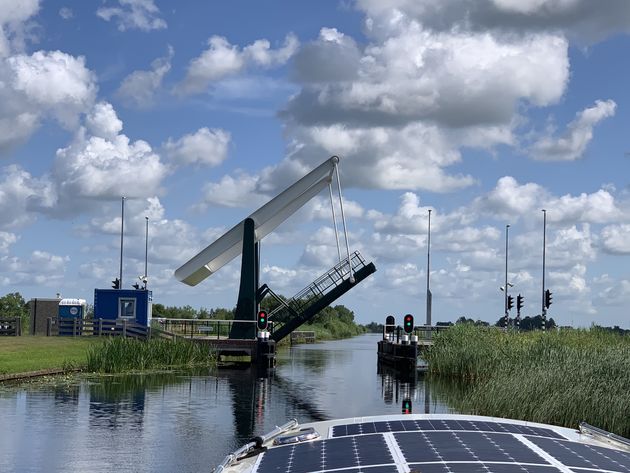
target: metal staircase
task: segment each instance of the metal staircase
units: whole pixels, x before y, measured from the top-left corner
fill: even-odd
[[[348,262],[345,258],[290,299],[284,301],[266,286],[264,289],[265,293],[269,293],[282,303],[269,314],[269,320],[274,323],[274,331],[270,338],[278,342],[300,326],[311,319],[320,311],[326,307],[361,281],[376,271],[374,264],[366,262],[359,252],[355,251],[350,257],[354,282],[350,282],[350,270]]]

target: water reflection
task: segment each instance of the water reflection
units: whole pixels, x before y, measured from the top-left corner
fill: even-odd
[[[350,340],[296,346],[280,353],[276,371],[228,370],[107,377],[80,378],[57,386],[26,386],[0,391],[0,471],[94,472],[127,471],[141,472],[158,471],[198,472],[208,471],[228,454],[253,437],[268,431],[292,418],[297,418],[300,422],[391,413],[400,414],[404,399],[412,400],[414,412],[443,412],[449,410],[441,401],[443,388],[429,390],[429,382],[415,373],[397,373],[377,366],[376,343],[379,338],[367,335]]]
[[[421,374],[416,371],[400,370],[379,362],[377,365],[377,372],[381,380],[381,391],[384,402],[389,405],[400,405],[402,414],[419,413],[431,413],[431,383]]]

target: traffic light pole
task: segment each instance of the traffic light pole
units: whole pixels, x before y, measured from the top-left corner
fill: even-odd
[[[508,314],[508,241],[509,229],[510,225],[508,224],[506,227],[505,253],[505,274],[504,297],[504,315],[506,322],[507,326]]]
[[[545,273],[546,251],[546,210],[542,208],[543,216],[543,247],[542,270],[542,310],[541,314],[542,322],[542,326],[543,332],[546,328],[546,314],[545,287]]]

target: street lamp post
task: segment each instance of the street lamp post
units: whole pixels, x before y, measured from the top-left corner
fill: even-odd
[[[427,252],[427,277],[426,300],[426,325],[431,326],[432,321],[431,317],[432,301],[432,295],[430,289],[430,257],[431,219],[431,209],[428,209],[428,229]]]
[[[145,216],[146,223],[145,230],[145,256],[144,279],[144,288],[146,291],[148,284],[148,239],[149,221],[149,217]]]
[[[121,225],[120,248],[120,254],[119,277],[119,288],[122,289],[123,287],[123,246],[124,224],[124,219],[125,199],[124,195],[121,200]]]

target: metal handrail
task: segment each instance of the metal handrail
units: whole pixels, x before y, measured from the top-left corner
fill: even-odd
[[[589,435],[599,440],[604,441],[615,444],[620,447],[627,451],[630,451],[630,439],[621,436],[591,425],[585,422],[580,422],[579,427],[580,433],[584,434]]]
[[[313,297],[319,297],[326,293],[329,288],[333,286],[337,286],[343,282],[345,276],[349,274],[349,270],[347,260],[343,260],[318,278],[287,301],[288,306],[298,313],[308,300]],[[355,270],[360,267],[367,265],[365,260],[357,250],[351,256],[352,268]],[[275,314],[281,310],[280,306],[269,314],[270,319]],[[333,278],[334,274],[338,277]]]
[[[224,459],[213,471],[213,473],[220,473],[228,466],[235,461],[255,448],[259,448],[266,442],[298,426],[299,425],[296,419],[293,419],[281,426],[277,426],[270,432],[261,436],[257,437],[239,449],[227,455]]]

